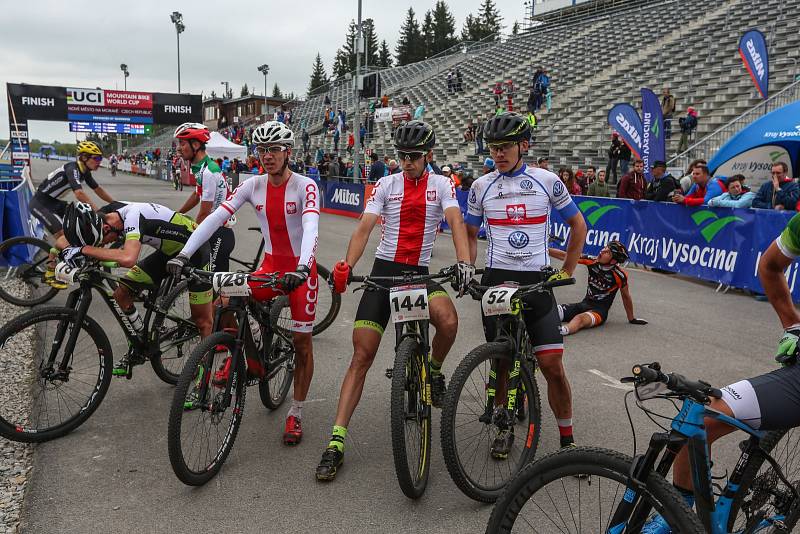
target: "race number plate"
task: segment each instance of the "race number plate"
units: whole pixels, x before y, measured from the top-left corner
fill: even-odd
[[[235,272],[218,272],[213,275],[212,282],[213,290],[223,296],[229,297],[240,296],[249,296],[252,290],[248,284],[248,274]]]
[[[512,312],[511,301],[518,288],[517,286],[509,285],[498,285],[487,290],[482,299],[481,304],[485,316],[489,316],[509,314]]]
[[[55,272],[55,278],[60,281],[69,284],[73,284],[76,282],[75,278],[79,268],[70,266],[64,262],[60,262],[56,265]]]
[[[660,382],[655,382],[643,385],[636,386],[635,391],[637,398],[642,401],[655,398],[661,395],[669,393],[668,387],[664,384]]]
[[[428,320],[430,316],[429,314],[427,288],[423,283],[418,285],[411,285],[399,286],[391,288],[389,297],[392,322],[397,323],[419,320]]]

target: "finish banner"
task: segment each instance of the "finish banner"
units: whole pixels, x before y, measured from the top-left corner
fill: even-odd
[[[637,111],[630,104],[624,103],[613,105],[609,112],[607,119],[609,124],[614,131],[618,132],[621,138],[637,158],[641,158],[642,136],[642,122]]]
[[[757,273],[758,262],[762,254],[783,230],[793,214],[771,210],[697,207],[691,208],[676,204],[576,196],[575,201],[587,222],[588,232],[584,252],[595,256],[611,240],[620,240],[627,248],[632,262],[739,288],[762,292]],[[800,301],[800,284],[796,277],[800,264],[795,262],[788,269],[786,274],[794,301]],[[554,210],[551,214],[551,233],[565,239],[569,237],[570,228]]]
[[[760,31],[754,29],[748,31],[740,38],[738,51],[743,61],[744,65],[761,96],[764,100],[768,98],[769,80],[769,71],[768,50],[765,37]]]
[[[666,162],[666,150],[665,143],[662,111],[659,99],[651,89],[647,88],[641,88],[642,104],[642,139],[641,158],[644,162],[646,179],[652,181],[651,168],[655,161],[662,161]]]

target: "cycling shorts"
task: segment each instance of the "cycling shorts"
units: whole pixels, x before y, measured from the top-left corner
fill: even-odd
[[[369,328],[383,335],[390,318],[391,313],[388,290],[378,289],[364,289],[355,317],[354,328]],[[429,273],[427,266],[410,265],[376,258],[370,276],[399,276],[411,272],[424,275]],[[450,297],[444,289],[437,281],[430,281],[426,283],[429,300],[438,297]]]
[[[214,272],[228,272],[230,267],[230,256],[235,246],[235,236],[232,228],[220,227],[215,232],[209,241],[210,253],[210,270]]]
[[[119,282],[135,292],[147,287],[158,286],[167,275],[166,264],[173,257],[160,250],[156,250],[133,266]],[[212,302],[212,287],[210,282],[200,281],[189,279],[189,304],[206,304]],[[208,244],[204,244],[190,259],[190,264],[197,269],[207,270],[209,266],[209,260],[210,254]]]
[[[292,321],[289,330],[300,333],[312,333],[316,312],[319,284],[315,260],[305,283],[297,288],[288,295]],[[294,272],[298,265],[299,258],[292,256],[278,256],[265,254],[261,266],[253,274],[258,275],[271,274],[277,272],[283,275],[288,272]],[[257,301],[268,301],[286,293],[280,289],[260,287],[262,283],[250,281],[249,284],[252,291],[251,295]]]
[[[608,309],[588,301],[584,301],[577,303],[558,305],[558,310],[561,321],[566,322],[570,321],[579,314],[586,313],[590,318],[592,327],[599,326],[607,321],[608,313]]]
[[[30,213],[44,225],[48,232],[52,235],[62,231],[63,227],[63,220],[67,204],[66,202],[41,194],[35,194],[29,204]]]
[[[722,388],[722,398],[732,410],[735,418],[758,430],[772,430],[790,428],[800,426],[800,364],[795,364],[749,379],[740,381]]]
[[[539,293],[533,293],[526,296],[524,300],[525,309],[523,315],[527,332],[537,356],[558,355],[563,354],[563,338],[559,330],[560,323],[557,305],[552,292],[546,291]],[[515,282],[521,285],[527,285],[542,282],[544,276],[541,272],[533,271],[517,271],[492,268],[486,270],[481,279],[481,285],[493,286],[508,282]],[[497,316],[485,317],[482,312],[483,325],[486,341],[493,341],[496,336],[496,330]]]

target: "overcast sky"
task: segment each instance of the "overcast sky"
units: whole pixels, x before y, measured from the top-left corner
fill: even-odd
[[[284,92],[305,93],[315,55],[319,51],[329,74],[336,49],[342,45],[349,21],[357,16],[357,0],[229,1],[186,0],[119,2],[37,0],[29,2],[14,2],[14,9],[0,17],[0,92],[6,104],[0,105],[0,138],[9,139],[6,82],[75,87],[124,88],[119,64],[126,63],[129,69],[128,90],[160,92],[177,92],[175,31],[169,16],[175,9],[183,14],[186,31],[181,34],[181,92],[209,94],[213,90],[221,94],[221,81],[229,81],[237,96],[243,83],[263,93],[263,77],[256,68],[263,63],[269,64],[269,92],[276,81]],[[407,7],[413,7],[419,20],[436,0],[377,1],[363,0],[362,18],[374,18],[379,39],[385,39],[393,52]],[[66,123],[32,121],[29,127],[32,139],[74,141]],[[514,20],[523,19],[524,9],[522,0],[495,0],[508,32]],[[450,0],[459,33],[467,14],[478,10],[481,0]]]

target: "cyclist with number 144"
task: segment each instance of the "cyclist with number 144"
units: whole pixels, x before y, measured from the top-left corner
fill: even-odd
[[[565,279],[571,277],[583,249],[587,228],[582,215],[557,175],[545,169],[528,167],[522,160],[529,147],[530,127],[524,117],[514,113],[505,113],[488,120],[484,127],[484,136],[496,165],[495,170],[477,179],[471,186],[466,219],[471,260],[475,261],[477,254],[477,237],[480,226],[485,222],[487,239],[486,270],[480,283],[487,287],[513,281],[523,285],[541,282],[547,275],[541,270],[551,264],[548,249],[550,212],[554,207],[570,227],[570,238],[561,271],[549,278]],[[539,367],[547,382],[548,400],[557,420],[562,448],[573,445],[571,390],[562,361],[563,341],[555,299],[551,292],[540,292],[526,297],[525,324]],[[492,446],[492,457],[505,457],[513,444],[513,430],[499,430]],[[495,339],[496,320],[484,316],[484,330],[487,341]],[[498,387],[495,403],[499,409],[503,406],[505,391]],[[498,373],[498,384],[505,386],[501,376],[508,371],[501,368]]]
[[[205,243],[246,203],[253,205],[264,238],[265,254],[261,267],[253,274],[258,275],[283,272],[281,287],[288,293],[292,320],[291,327],[296,354],[295,359],[293,400],[287,415],[283,439],[285,445],[297,445],[302,439],[302,408],[310,387],[313,374],[312,334],[318,295],[316,257],[319,216],[319,190],[313,179],[292,172],[288,167],[294,144],[294,134],[285,124],[271,120],[259,126],[253,132],[252,139],[267,174],[253,177],[240,184],[230,197],[206,217],[178,255],[168,263],[168,270],[175,275],[180,274],[194,252]],[[262,287],[257,283],[251,283],[252,297],[261,302],[275,298],[275,289]],[[215,381],[226,382],[231,362],[229,358],[215,376]]]
[[[335,290],[343,292],[350,278],[351,271],[363,254],[371,232],[381,218],[383,227],[371,275],[378,277],[391,277],[410,273],[427,274],[434,243],[443,215],[450,227],[458,262],[455,268],[454,288],[463,293],[476,270],[470,262],[465,228],[452,181],[443,176],[429,172],[426,168],[426,156],[430,155],[435,142],[435,133],[429,125],[421,121],[410,121],[397,128],[394,137],[394,145],[403,171],[380,179],[367,202],[363,215],[349,242],[346,258],[335,267],[333,274]],[[343,461],[347,427],[361,397],[367,373],[372,365],[391,314],[388,290],[370,290],[364,292],[357,310],[353,330],[353,356],[343,381],[331,439],[316,470],[316,478],[321,481],[332,481]],[[440,406],[445,393],[445,379],[441,372],[443,362],[456,337],[458,320],[455,308],[446,291],[435,281],[427,284],[429,317],[436,331],[431,344],[431,394],[433,407]]]

